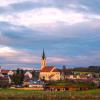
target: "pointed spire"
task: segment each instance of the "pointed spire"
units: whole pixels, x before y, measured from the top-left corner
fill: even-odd
[[[46,68],[46,58],[45,53],[43,48],[43,52],[41,62],[41,68],[42,70],[45,66]]]
[[[45,53],[43,48],[42,60],[43,58],[43,60],[46,59]]]

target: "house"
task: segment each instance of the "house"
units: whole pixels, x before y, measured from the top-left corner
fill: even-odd
[[[7,87],[11,84],[11,80],[9,76],[8,75],[4,75],[0,74],[0,87]]]
[[[63,80],[68,79],[71,74],[72,77],[73,73],[72,69],[66,69],[66,67],[64,65],[63,68],[61,70],[61,80]]]
[[[10,72],[8,70],[2,70],[0,66],[0,87],[5,87],[5,86],[8,86],[9,84],[11,84],[11,78],[10,78],[8,73]],[[8,85],[7,84],[8,84]]]
[[[83,75],[70,75],[66,78],[69,79],[75,80],[76,79],[87,80],[87,76]]]
[[[46,59],[45,54],[43,49],[43,52],[41,64],[41,68],[40,72],[39,79],[46,80],[60,80],[60,71],[54,66],[46,66]]]
[[[27,71],[26,71],[24,75],[26,78],[28,76],[31,80],[33,76],[31,72]]]
[[[5,75],[9,75],[10,76],[14,75],[14,71],[10,70],[3,70],[0,66],[0,74]]]
[[[69,91],[67,90],[72,91],[80,90],[80,87],[74,86],[46,86],[44,90],[49,91]]]
[[[9,86],[11,82],[10,78],[6,77],[0,77],[0,87],[4,88],[2,87],[8,87]]]
[[[11,70],[1,70],[1,73],[4,75],[10,75],[8,76],[12,75],[10,76],[14,75],[14,72]]]

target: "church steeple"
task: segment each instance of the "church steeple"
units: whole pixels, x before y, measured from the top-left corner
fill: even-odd
[[[43,48],[42,60],[41,63],[41,68],[42,70],[45,66],[46,68],[46,58],[45,53]]]
[[[45,53],[43,48],[42,60],[43,58],[43,60],[46,59]]]

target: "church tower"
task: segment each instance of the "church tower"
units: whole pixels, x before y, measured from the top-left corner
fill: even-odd
[[[46,58],[44,50],[43,51],[41,64],[41,69],[45,68],[46,66]]]

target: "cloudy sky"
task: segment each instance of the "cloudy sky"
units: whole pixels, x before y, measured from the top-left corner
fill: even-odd
[[[91,65],[100,65],[100,0],[0,0],[0,65],[8,67],[9,66],[13,68],[17,66],[32,67],[36,65],[36,64],[40,64],[41,56],[44,47],[47,58],[47,61],[49,65],[64,65],[81,66],[83,67]]]

